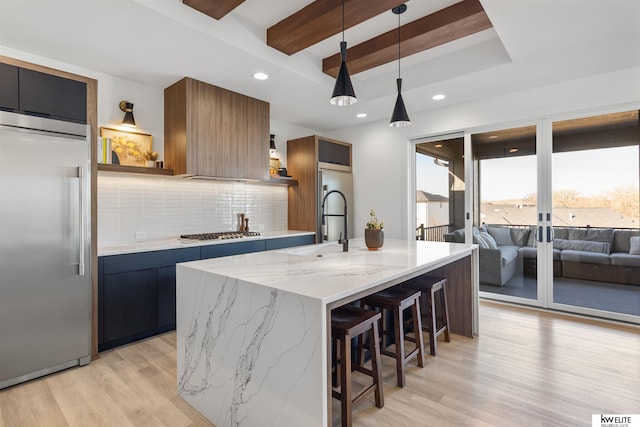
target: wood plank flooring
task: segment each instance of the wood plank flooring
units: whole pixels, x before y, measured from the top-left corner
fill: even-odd
[[[395,386],[395,369],[393,360],[383,356],[385,407],[380,410],[373,405],[373,398],[365,400],[354,408],[354,426],[591,426],[591,413],[640,413],[640,329],[560,314],[484,301],[480,305],[480,336],[472,339],[454,335],[450,343],[439,342],[437,357],[427,356],[425,368],[420,369],[413,361],[407,371],[407,386],[402,389]],[[175,333],[166,334],[102,353],[101,358],[84,367],[72,369],[0,391],[0,427],[69,426],[206,426],[212,425],[176,395],[176,366]],[[337,415],[333,424],[339,424]]]

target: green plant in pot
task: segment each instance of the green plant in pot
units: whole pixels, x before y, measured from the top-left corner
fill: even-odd
[[[384,221],[380,221],[377,219],[375,211],[371,209],[370,214],[370,220],[366,223],[365,234],[365,243],[368,249],[372,251],[376,251],[383,247],[384,239]]]

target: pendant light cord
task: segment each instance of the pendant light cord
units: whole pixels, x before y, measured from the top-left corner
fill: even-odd
[[[400,36],[400,13],[398,13],[398,78],[400,78],[400,45],[401,41]]]
[[[345,25],[345,17],[344,19],[345,12],[344,14],[345,8],[345,0],[342,0],[342,40],[344,43],[345,37],[344,39]]]

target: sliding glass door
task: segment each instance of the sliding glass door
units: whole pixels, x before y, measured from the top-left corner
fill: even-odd
[[[484,297],[633,322],[640,323],[640,147],[640,121],[637,110],[557,120],[545,119],[530,125],[472,133],[473,182],[473,236],[467,236],[479,245],[480,295]]]
[[[536,261],[537,248],[535,242],[537,203],[537,188],[536,125],[517,127],[471,134],[474,176],[476,181],[474,199],[474,224],[471,241],[479,245],[479,271],[480,291],[487,296],[498,299],[537,305],[539,300]]]
[[[638,186],[640,175],[640,136],[638,110],[551,122],[552,137],[551,172],[551,213],[553,265],[552,290],[549,294],[550,305],[556,308],[624,320],[639,319],[640,315],[640,194]]]

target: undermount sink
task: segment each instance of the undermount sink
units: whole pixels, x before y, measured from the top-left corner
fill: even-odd
[[[283,249],[282,252],[292,255],[307,256],[313,256],[340,255],[344,254],[342,251],[342,245],[335,242],[327,242],[323,243],[296,247],[287,249]]]

